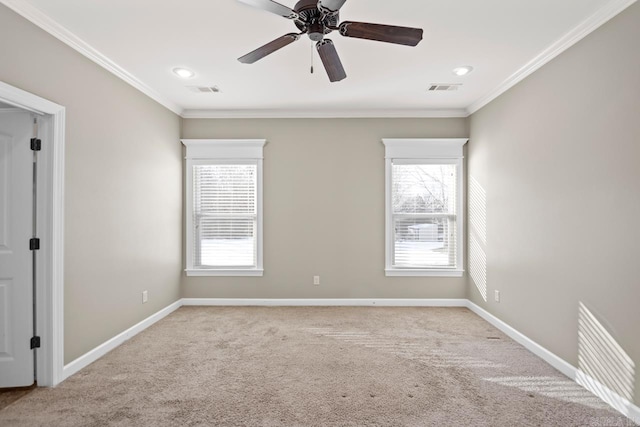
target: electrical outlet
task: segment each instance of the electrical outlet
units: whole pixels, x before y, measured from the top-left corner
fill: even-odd
[[[494,290],[494,298],[495,302],[500,302],[500,291],[498,290]]]
[[[142,292],[142,302],[143,304],[147,302],[148,302],[148,290],[147,292],[146,290]]]
[[[320,276],[314,276],[313,279],[313,284],[316,285],[320,285]]]

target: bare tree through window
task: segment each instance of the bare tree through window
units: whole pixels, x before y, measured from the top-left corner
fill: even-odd
[[[395,266],[455,266],[455,246],[456,166],[452,164],[401,164],[392,165],[392,211],[395,237],[393,262]]]

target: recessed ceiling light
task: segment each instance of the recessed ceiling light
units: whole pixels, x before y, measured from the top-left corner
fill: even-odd
[[[468,74],[473,71],[473,67],[469,66],[463,66],[452,69],[453,73],[458,76],[463,76]]]
[[[183,68],[177,67],[179,68],[174,68],[173,71],[176,75],[184,79],[188,79],[194,77],[195,73],[189,69]]]

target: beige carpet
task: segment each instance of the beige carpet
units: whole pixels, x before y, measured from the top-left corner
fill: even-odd
[[[25,396],[31,392],[35,389],[36,385],[34,384],[33,386],[27,387],[14,388],[4,389],[0,389],[0,411],[7,406]]]
[[[0,425],[59,426],[505,426],[578,426],[633,425],[591,394],[575,384],[465,308],[232,307],[183,307],[53,389],[38,389],[0,411]]]

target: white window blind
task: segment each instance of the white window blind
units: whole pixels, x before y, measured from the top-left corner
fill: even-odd
[[[263,150],[266,140],[182,139],[186,149],[186,275],[191,276],[263,276],[263,265]]]
[[[385,151],[385,228],[385,275],[390,276],[438,276],[459,277],[463,276],[463,244],[461,238],[464,234],[463,214],[463,147],[468,139],[446,138],[427,138],[423,139],[384,139]]]
[[[456,225],[457,215],[456,209],[457,195],[457,166],[453,164],[426,164],[399,162],[392,162],[392,205],[393,245],[392,266],[396,268],[457,268],[457,229]]]
[[[194,252],[195,256],[194,267],[257,267],[257,164],[210,164],[193,166],[193,214]]]

